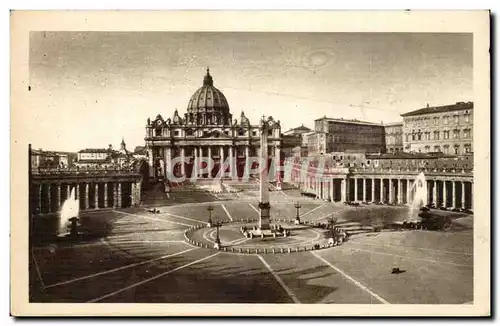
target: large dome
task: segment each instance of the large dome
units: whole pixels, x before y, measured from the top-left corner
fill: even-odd
[[[194,114],[209,111],[222,113],[223,117],[229,115],[229,106],[227,101],[223,93],[215,87],[213,85],[213,80],[210,74],[209,69],[207,69],[207,73],[203,81],[203,86],[194,92],[189,102],[187,109],[188,114],[190,113]]]

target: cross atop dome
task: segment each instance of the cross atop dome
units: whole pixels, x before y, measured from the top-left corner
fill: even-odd
[[[204,78],[203,83],[204,86],[213,86],[213,81],[212,76],[211,76],[209,71],[209,67],[207,65],[207,73]]]

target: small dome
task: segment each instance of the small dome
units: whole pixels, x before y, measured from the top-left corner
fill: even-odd
[[[215,87],[213,85],[213,80],[210,74],[209,69],[207,69],[207,73],[204,78],[202,87],[195,91],[190,100],[187,109],[187,113],[195,113],[209,111],[219,111],[224,116],[229,116],[229,106],[227,101],[223,93]]]

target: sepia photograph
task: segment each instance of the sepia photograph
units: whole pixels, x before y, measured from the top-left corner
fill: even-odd
[[[11,176],[11,257],[12,315],[105,315],[357,316],[373,315],[482,316],[490,315],[489,83],[489,15],[488,11],[440,12],[105,12],[14,12],[11,16],[11,96]]]

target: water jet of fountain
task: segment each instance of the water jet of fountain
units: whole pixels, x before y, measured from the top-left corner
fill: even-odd
[[[78,218],[79,212],[79,201],[76,197],[75,188],[72,188],[70,195],[64,202],[61,208],[60,214],[59,229],[58,233],[59,235],[67,233],[67,229],[68,223],[72,218]]]
[[[410,203],[409,216],[409,220],[419,220],[418,216],[420,209],[426,205],[427,201],[428,192],[427,191],[427,184],[425,176],[422,171],[416,178],[414,183],[412,187],[413,193],[413,197]]]

